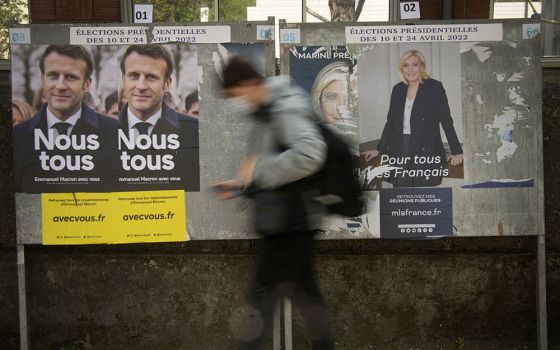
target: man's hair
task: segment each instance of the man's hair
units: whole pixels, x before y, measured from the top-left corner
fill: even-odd
[[[256,80],[260,83],[263,79],[262,75],[257,72],[253,65],[244,59],[239,56],[233,56],[229,61],[222,72],[223,81],[222,86],[225,90],[226,89],[237,86],[246,81]]]
[[[106,112],[109,111],[112,105],[118,103],[118,93],[119,92],[115,91],[110,94],[106,96],[104,103]]]
[[[148,56],[154,59],[162,59],[166,61],[167,67],[164,78],[166,80],[172,75],[173,71],[173,59],[171,53],[164,46],[157,44],[149,44],[145,45],[132,45],[128,47],[121,59],[120,64],[121,71],[124,76],[125,72],[125,62],[127,57],[131,54],[135,52],[140,55]]]
[[[185,97],[185,111],[188,111],[194,103],[198,102],[198,91],[193,91]]]
[[[60,55],[66,56],[76,60],[84,60],[87,66],[85,77],[84,75],[85,80],[90,80],[93,70],[93,58],[89,50],[83,46],[79,45],[49,45],[42,54],[40,58],[39,65],[41,73],[44,74],[44,62],[46,58],[50,53],[54,52]]]

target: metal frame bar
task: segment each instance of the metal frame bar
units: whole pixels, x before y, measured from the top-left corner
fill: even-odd
[[[133,9],[132,0],[122,0],[120,1],[121,7],[121,23],[133,23]]]
[[[389,0],[389,22],[399,21],[400,19],[400,13],[399,8],[400,10],[400,0],[392,1],[394,0]]]
[[[544,56],[546,57],[542,57],[542,67],[545,68],[559,68],[560,66],[560,57],[554,56]]]
[[[17,257],[18,279],[18,290],[19,312],[19,320],[20,342],[20,350],[27,350],[30,348],[28,328],[27,308],[26,285],[25,262],[25,249],[23,244],[17,244]]]
[[[9,59],[1,59],[0,62],[0,71],[9,71],[11,68],[11,64]]]
[[[453,16],[453,4],[452,0],[442,0],[442,19],[445,20],[451,20]]]
[[[546,288],[546,247],[544,234],[539,234],[537,237],[537,243],[538,247],[537,252],[537,323],[537,330],[538,334],[537,341],[537,348],[540,350],[547,350],[547,323]]]
[[[220,4],[219,6],[220,1],[218,0],[214,0],[215,11],[214,12],[214,21],[220,22],[219,8]]]
[[[274,310],[273,319],[273,350],[281,350],[281,310],[282,300],[278,300],[278,301],[275,306]]]
[[[291,299],[287,298],[284,298],[284,345],[285,343],[284,350],[293,350],[292,337],[292,306]]]

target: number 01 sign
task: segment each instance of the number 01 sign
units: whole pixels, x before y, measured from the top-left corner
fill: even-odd
[[[153,4],[134,4],[133,19],[135,24],[136,23],[152,23],[153,21]]]
[[[407,1],[405,2],[401,2],[400,5],[400,9],[401,19],[418,19],[420,18],[420,14],[419,1]]]

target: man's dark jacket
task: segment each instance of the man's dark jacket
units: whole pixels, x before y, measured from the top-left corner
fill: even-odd
[[[180,145],[179,149],[156,149],[152,147],[145,150],[138,149],[128,150],[121,141],[117,159],[125,152],[132,157],[139,155],[152,164],[157,164],[165,154],[173,157],[174,168],[170,170],[149,170],[146,166],[145,170],[127,170],[123,167],[122,160],[119,160],[117,184],[120,190],[148,190],[171,189],[183,189],[187,191],[199,191],[200,186],[199,163],[199,128],[197,119],[178,113],[163,102],[161,117],[157,121],[150,136],[152,140],[156,138],[160,144],[169,134],[177,134]],[[127,135],[129,131],[128,120],[128,105],[125,105],[119,113],[119,130]],[[146,178],[157,178],[157,180],[146,181]]]
[[[76,150],[72,148],[65,150],[47,150],[42,142],[38,150],[34,146],[35,130],[41,130],[45,136],[48,136],[47,114],[47,104],[44,104],[40,110],[33,118],[17,125],[13,128],[14,156],[14,176],[16,187],[16,192],[37,193],[46,192],[72,192],[111,191],[114,180],[114,159],[116,144],[117,121],[112,118],[99,114],[86,105],[82,103],[82,112],[69,136],[81,142],[83,136],[96,135],[99,143],[99,148],[94,150]],[[49,167],[49,170],[42,169],[39,157],[43,151],[50,157],[58,155],[74,166],[79,158],[82,162],[83,156],[92,156],[93,170],[72,170],[64,169],[56,171]],[[75,181],[69,180],[76,177]],[[45,178],[52,181],[44,181]]]

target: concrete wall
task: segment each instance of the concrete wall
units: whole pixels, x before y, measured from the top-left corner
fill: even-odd
[[[431,241],[387,241],[375,240],[317,241],[317,269],[324,293],[331,307],[338,350],[389,349],[536,349],[536,237],[473,237]],[[235,241],[199,241],[177,244],[68,247],[30,246],[26,248],[28,303],[32,349],[217,350],[232,348],[231,327],[239,308],[255,250],[255,240]],[[543,93],[545,196],[547,241],[549,349],[560,349],[560,163],[560,151],[555,142],[560,133],[560,73],[546,70],[543,75]],[[0,118],[0,281],[0,349],[18,349],[17,282],[14,210],[12,178],[11,124],[9,118],[9,81],[5,71],[0,76],[0,109],[4,118]],[[295,318],[294,349],[309,349],[301,319]]]

